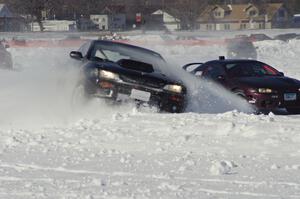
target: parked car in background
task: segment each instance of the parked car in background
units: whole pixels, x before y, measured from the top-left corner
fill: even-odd
[[[181,82],[166,76],[162,70],[166,63],[161,55],[153,51],[143,48],[127,44],[119,43],[111,41],[97,40],[86,42],[78,51],[72,51],[70,54],[71,58],[79,61],[83,65],[81,69],[81,77],[77,84],[73,97],[75,102],[83,95],[85,100],[92,98],[105,98],[116,102],[133,101],[138,104],[145,103],[157,107],[162,111],[179,113],[184,111],[185,105],[185,100],[186,88]]]
[[[293,33],[287,33],[285,34],[281,34],[274,37],[275,40],[280,40],[286,42],[288,42],[290,40],[295,39],[299,36],[300,36],[299,34]]]
[[[203,79],[215,82],[223,86],[235,94],[246,100],[256,108],[258,112],[267,112],[274,111],[280,108],[284,108],[291,114],[300,114],[300,81],[286,76],[274,68],[262,62],[254,60],[238,59],[230,60],[222,57],[218,60],[215,60],[204,63],[192,63],[186,65],[182,68]],[[193,70],[189,70],[192,66]]]
[[[11,53],[7,51],[7,47],[8,49],[9,47],[8,45],[1,42],[0,43],[0,68],[3,69],[13,69],[13,65]]]
[[[273,40],[273,39],[265,34],[259,33],[257,34],[251,34],[249,37],[249,39],[253,42],[258,41]]]
[[[231,59],[257,59],[257,52],[255,47],[252,42],[248,39],[233,39],[227,41],[226,49],[227,51],[227,57]]]

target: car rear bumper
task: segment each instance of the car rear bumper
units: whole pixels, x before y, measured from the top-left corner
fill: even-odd
[[[147,103],[154,106],[158,107],[162,111],[172,112],[179,113],[184,111],[185,107],[185,94],[178,94],[166,91],[162,89],[158,88],[153,88],[140,85],[123,82],[118,82],[110,81],[104,80],[106,81],[100,81],[95,85],[90,83],[85,85],[87,93],[94,97],[110,99],[116,101],[135,101],[139,103]]]

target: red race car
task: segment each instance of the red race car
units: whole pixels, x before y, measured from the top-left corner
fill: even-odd
[[[255,107],[258,111],[263,113],[278,110],[276,109],[285,108],[289,114],[300,114],[300,81],[286,76],[269,65],[259,61],[254,60],[234,59],[236,60],[226,59],[220,56],[220,59],[206,62],[207,63],[191,63],[183,66],[183,69],[195,75],[207,80],[213,81],[223,86],[237,95],[243,98]]]

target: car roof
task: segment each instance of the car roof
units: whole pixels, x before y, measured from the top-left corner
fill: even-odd
[[[163,59],[163,57],[158,53],[154,51],[148,49],[133,45],[129,44],[116,41],[104,40],[93,40],[92,43],[104,44],[109,45],[115,45],[122,46],[134,49],[141,51],[145,52],[143,53],[148,53],[159,57]]]
[[[216,63],[216,62],[218,63],[227,64],[239,62],[239,63],[243,62],[245,63],[249,62],[247,63],[252,62],[260,62],[256,60],[244,59],[225,59],[223,60],[214,60],[206,62],[207,63]]]

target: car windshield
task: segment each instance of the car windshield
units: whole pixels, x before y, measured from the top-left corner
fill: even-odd
[[[105,60],[107,60],[115,62],[120,62],[124,60],[132,60],[145,63],[152,65],[155,71],[161,71],[161,67],[164,66],[165,62],[161,55],[150,50],[145,49],[128,45],[119,43],[109,42],[95,42],[95,43],[90,53],[90,58],[97,58]]]
[[[245,77],[264,76],[276,76],[280,75],[278,71],[272,67],[260,62],[236,62],[234,63],[230,63],[226,64],[226,68],[228,72],[229,77]]]

